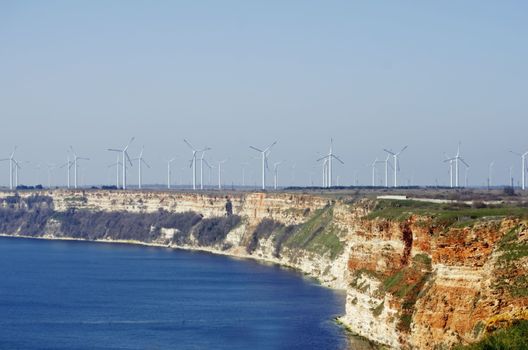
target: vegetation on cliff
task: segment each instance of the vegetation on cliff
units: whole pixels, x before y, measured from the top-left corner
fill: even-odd
[[[287,247],[291,249],[302,249],[316,253],[320,255],[327,255],[331,258],[334,258],[343,252],[344,246],[343,242],[338,238],[339,231],[333,223],[333,206],[328,206],[322,209],[316,210],[304,224],[294,225],[287,226],[271,219],[264,219],[260,222],[252,233],[250,240],[247,246],[247,250],[250,254],[257,249],[260,240],[272,238],[274,249],[274,255],[278,257],[283,247]]]
[[[524,350],[528,349],[528,321],[519,321],[510,327],[498,330],[488,335],[483,339],[477,343],[465,346],[459,346],[455,347],[455,350]]]
[[[498,250],[500,255],[496,262],[496,266],[498,270],[494,287],[508,291],[512,297],[528,297],[528,277],[523,271],[518,268],[522,260],[528,261],[528,237],[521,237],[524,227],[521,225],[513,228],[505,235],[504,235],[499,243]]]
[[[499,205],[487,205],[481,202],[475,203],[472,206],[464,203],[454,203],[442,204],[411,200],[402,200],[382,199],[376,201],[375,206],[366,218],[371,219],[380,218],[401,221],[407,220],[411,215],[416,215],[433,218],[432,224],[438,226],[446,227],[454,225],[460,225],[469,226],[477,220],[484,218],[502,218],[507,217],[528,218],[528,208],[503,204]]]

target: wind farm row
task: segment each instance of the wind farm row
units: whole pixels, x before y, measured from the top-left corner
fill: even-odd
[[[222,159],[214,162],[207,158],[208,152],[213,149],[207,146],[197,148],[189,141],[184,138],[183,142],[192,154],[181,171],[188,169],[190,174],[190,182],[189,187],[193,190],[203,190],[207,188],[212,188],[212,173],[216,170],[217,184],[213,187],[221,190],[224,186],[222,178],[224,165],[229,162],[229,158]],[[143,156],[145,147],[141,147],[138,157],[131,158],[129,154],[129,147],[136,140],[133,136],[123,148],[108,148],[104,151],[116,154],[115,162],[107,165],[108,170],[115,169],[115,185],[108,186],[125,190],[131,187],[140,189],[144,188],[143,177],[144,167],[151,169],[150,165]],[[400,171],[400,158],[409,147],[405,146],[400,149],[395,150],[387,148],[382,148],[386,156],[382,159],[376,158],[364,167],[370,168],[371,176],[370,183],[359,184],[356,170],[352,186],[359,187],[375,187],[396,188],[402,186],[398,179]],[[87,185],[81,186],[79,180],[79,172],[84,163],[90,161],[89,157],[79,156],[73,146],[68,146],[65,162],[61,164],[45,163],[48,175],[48,187],[52,187],[51,179],[54,171],[61,170],[65,172],[66,178],[65,184],[53,186],[78,189]],[[272,175],[272,188],[276,190],[285,187],[280,185],[279,170],[284,161],[277,161],[270,167],[269,160],[273,149],[277,144],[277,140],[264,147],[257,147],[249,144],[248,154],[252,151],[256,152],[252,158],[259,161],[260,184],[259,188],[263,190],[269,188],[268,173]],[[320,182],[316,185],[311,173],[309,187],[331,188],[343,186],[340,182],[340,175],[335,175],[334,164],[342,165],[346,164],[341,157],[334,153],[334,144],[331,138],[329,150],[324,155],[314,159],[313,169],[319,168],[322,173]],[[455,154],[451,156],[445,153],[443,159],[439,160],[448,166],[449,188],[470,187],[468,181],[468,172],[470,165],[461,154],[461,145],[459,141]],[[24,186],[19,183],[19,174],[21,170],[32,163],[25,161],[20,161],[16,158],[17,146],[15,146],[9,157],[0,159],[0,164],[7,161],[9,174],[9,189],[13,190]],[[528,151],[522,152],[510,151],[508,152],[519,158],[521,165],[520,180],[518,185],[522,190],[526,190],[526,176],[528,169],[526,162]],[[166,189],[181,188],[184,183],[182,178],[178,187],[174,185],[173,177],[173,164],[178,157],[165,158],[166,170]],[[249,163],[244,162],[239,164],[241,171],[241,181],[232,186],[245,188],[249,187],[246,178],[246,170]],[[487,187],[490,188],[494,186],[493,180],[494,160],[488,164]],[[132,168],[137,168],[137,182],[133,185],[129,185],[128,174]],[[509,167],[509,182],[507,186],[514,187],[513,168]],[[463,184],[459,179],[462,167],[465,171]],[[207,185],[203,177],[208,169],[209,179]],[[294,183],[290,183],[289,187],[303,187]],[[42,169],[42,164],[37,164],[33,169]],[[291,170],[295,171],[296,163],[292,163]],[[428,185],[432,187],[442,187],[437,184]]]

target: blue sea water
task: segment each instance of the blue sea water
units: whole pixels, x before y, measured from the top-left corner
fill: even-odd
[[[0,238],[0,349],[305,349],[343,349],[347,347],[345,336],[331,318],[344,313],[344,295],[318,285],[295,272],[249,260],[243,260],[203,253],[142,246],[65,241],[53,241],[11,238]]]

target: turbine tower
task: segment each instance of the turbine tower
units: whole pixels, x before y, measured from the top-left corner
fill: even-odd
[[[150,166],[143,158],[143,156],[144,146],[143,146],[140,153],[138,157],[133,159],[138,161],[138,172],[139,170],[138,177],[138,188],[141,189],[142,189],[142,163],[149,168],[150,168]]]
[[[326,179],[327,179],[325,187],[329,187],[328,188],[332,187],[332,177],[333,179],[332,170],[333,172],[332,160],[335,159],[341,163],[341,165],[345,163],[337,156],[333,153],[333,140],[331,137],[331,141],[329,153],[325,156],[316,161],[320,161],[326,159],[327,161],[326,168],[327,166],[327,172]]]
[[[221,170],[222,164],[223,164],[227,162],[227,159],[225,159],[221,161],[218,161],[218,189],[220,190],[222,189],[222,185],[221,178],[222,168]]]
[[[371,166],[372,174],[372,187],[375,187],[376,185],[376,166],[378,163],[382,163],[384,162],[377,159],[379,158],[377,158],[369,165]],[[390,158],[390,155],[389,156]]]
[[[202,150],[201,149],[200,165],[200,189],[202,190],[204,189],[203,172],[203,168],[205,153],[209,150],[211,150],[211,148],[207,147]]]
[[[198,150],[194,148],[195,147],[191,145],[192,144],[185,139],[183,140],[192,151],[192,157],[190,167],[192,167],[192,176],[193,176],[192,180],[193,186],[193,190],[196,190],[196,182],[197,178],[196,169],[196,163],[197,153],[204,152],[208,150],[208,148],[207,147],[201,150]]]
[[[450,184],[450,188],[453,188],[453,158],[448,156],[448,155],[444,153],[445,158],[444,162],[449,162],[449,168]]]
[[[14,158],[15,153],[17,149],[17,146],[15,146],[14,149],[9,158],[0,159],[0,161],[9,161],[9,186],[10,190],[13,190],[14,180],[14,168],[13,166],[14,164],[16,169],[18,167],[18,163]]]
[[[443,162],[454,162],[455,168],[455,187],[458,188],[459,186],[459,162],[462,162],[465,166],[469,168],[469,166],[461,156],[460,158],[460,141],[457,148],[457,151],[456,156],[449,159],[447,159]]]
[[[522,190],[526,190],[525,189],[526,169],[525,162],[527,154],[528,156],[528,151],[525,151],[527,152],[521,154],[516,152],[510,151],[511,153],[516,155],[520,157],[521,159],[521,186]]]
[[[127,164],[127,160],[131,167],[133,166],[132,162],[127,152],[127,150],[130,145],[134,140],[136,138],[132,137],[126,146],[122,149],[106,149],[109,151],[122,153],[122,187],[124,191],[126,188],[126,172]]]
[[[278,171],[279,165],[283,162],[281,161],[274,163],[274,189],[277,190],[278,186]]]
[[[71,185],[70,178],[71,180],[71,167],[73,166],[73,162],[70,159],[69,153],[67,156],[67,162],[60,166],[60,168],[62,168],[66,167],[67,171],[67,188],[70,189]]]
[[[170,189],[171,187],[171,163],[176,159],[175,157],[168,160],[167,161],[167,189]]]
[[[390,154],[387,154],[387,156],[385,160],[383,161],[379,161],[385,164],[385,187],[387,188],[389,187],[388,182],[388,173],[389,165],[392,169],[393,167],[389,160],[391,156]]]
[[[116,167],[116,188],[117,190],[120,186],[119,181],[120,183],[120,167],[122,164],[120,160],[119,154],[118,153],[115,163],[109,165],[108,168]]]
[[[248,146],[251,148],[256,151],[261,153],[262,169],[262,189],[265,190],[266,182],[266,170],[268,167],[267,158],[268,160],[269,153],[271,149],[277,142],[278,141],[274,141],[272,144],[263,150],[257,148],[253,146]]]
[[[488,189],[491,189],[492,185],[492,174],[494,163],[494,161],[491,161],[488,168]]]
[[[400,169],[398,160],[400,159],[398,158],[401,153],[406,150],[408,146],[404,146],[399,152],[395,153],[390,150],[384,149],[384,151],[393,156],[394,170],[394,187],[398,187],[397,178],[397,173],[399,170]]]
[[[73,155],[74,174],[74,188],[77,189],[77,183],[78,175],[77,177],[78,163],[77,165],[78,160],[89,160],[89,158],[82,157],[78,157],[74,150],[72,146],[70,144],[70,149]]]

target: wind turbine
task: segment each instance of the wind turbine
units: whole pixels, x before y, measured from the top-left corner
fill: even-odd
[[[72,146],[70,144],[70,149],[73,155],[74,171],[74,188],[77,189],[77,178],[78,180],[77,174],[78,166],[77,161],[80,160],[89,160],[89,158],[82,157],[78,157],[74,150]]]
[[[389,165],[392,169],[393,167],[389,160],[391,156],[390,154],[387,154],[387,156],[385,160],[383,161],[379,161],[385,164],[385,187],[389,188],[388,181],[388,171]]]
[[[133,159],[138,161],[138,168],[139,172],[138,177],[138,188],[141,189],[142,187],[142,170],[141,172],[142,167],[142,163],[149,168],[150,168],[150,166],[143,158],[143,156],[144,146],[143,146],[140,153],[138,157]]]
[[[171,187],[171,163],[177,158],[173,157],[175,158],[168,159],[167,162],[167,189],[170,189]]]
[[[452,158],[448,159],[447,159],[443,162],[453,161],[455,165],[455,187],[459,188],[459,161],[463,163],[465,166],[469,168],[469,166],[461,156],[460,158],[460,143],[459,141],[456,156]]]
[[[376,185],[376,166],[378,163],[382,163],[384,162],[377,159],[379,158],[377,158],[370,164],[372,171],[372,187],[375,187]]]
[[[130,166],[133,166],[132,162],[127,152],[127,150],[131,143],[134,141],[135,137],[132,137],[126,146],[122,149],[106,149],[109,151],[122,153],[122,177],[123,175],[122,183],[122,187],[124,191],[126,188],[126,175],[127,161],[129,162]]]
[[[207,151],[208,149],[207,147],[201,150],[198,150],[193,147],[185,138],[184,141],[187,145],[192,151],[192,156],[191,163],[190,167],[192,167],[193,178],[192,180],[193,186],[193,190],[196,190],[196,176],[197,178],[196,169],[196,157],[197,153]]]
[[[329,153],[325,156],[317,160],[317,161],[321,161],[322,160],[327,159],[327,186],[325,186],[329,188],[332,187],[332,174],[333,168],[332,163],[332,159],[336,159],[337,160],[342,164],[344,164],[344,162],[337,156],[333,153],[333,140],[331,137],[331,143]]]
[[[489,164],[488,171],[488,188],[489,190],[492,186],[492,174],[494,163],[494,161],[493,161]]]
[[[51,163],[49,163],[47,164],[48,176],[48,188],[51,188],[52,177],[52,173],[53,171],[56,167],[56,165]]]
[[[67,171],[67,187],[69,190],[71,186],[70,182],[71,176],[71,167],[72,167],[74,163],[70,160],[70,156],[68,154],[67,158],[67,162],[60,166],[60,168],[62,168],[66,167]]]
[[[119,183],[120,173],[119,169],[122,164],[120,160],[119,154],[118,153],[115,163],[109,165],[108,168],[116,167],[116,187],[117,189],[120,187]]]
[[[18,163],[14,158],[15,153],[17,149],[17,146],[15,146],[14,149],[9,158],[0,159],[0,161],[9,161],[9,186],[10,190],[13,190],[14,180],[14,170],[13,165],[15,165],[15,170],[18,166]]]
[[[202,150],[201,149],[200,165],[200,189],[202,190],[204,189],[203,182],[204,184],[203,177],[203,167],[204,159],[206,151],[211,150],[211,148],[207,147]]]
[[[384,149],[384,151],[393,156],[394,168],[394,187],[397,187],[397,172],[398,172],[400,168],[399,165],[398,158],[401,153],[406,150],[408,146],[404,146],[399,152],[395,153],[390,150]]]
[[[522,190],[525,190],[526,167],[525,164],[526,156],[528,155],[528,151],[524,152],[526,153],[521,153],[523,154],[511,151],[510,152],[520,157],[521,159],[521,184]]]
[[[278,142],[276,141],[275,140],[272,144],[263,150],[257,148],[253,146],[248,146],[251,148],[256,151],[261,153],[262,163],[262,189],[265,190],[266,182],[266,170],[268,167],[267,159],[268,159],[270,149]]]
[[[444,162],[449,162],[449,168],[450,184],[450,188],[453,188],[453,158],[448,156],[448,155],[444,153],[445,158]]]
[[[325,158],[322,165],[323,177],[323,187],[326,188],[328,187],[328,158]]]
[[[222,164],[226,163],[227,161],[227,159],[225,159],[221,161],[218,161],[218,189],[221,190],[222,188],[221,176],[222,170],[221,168]]]
[[[278,168],[282,161],[280,161],[275,163],[274,164],[274,189],[277,190],[278,184]]]

